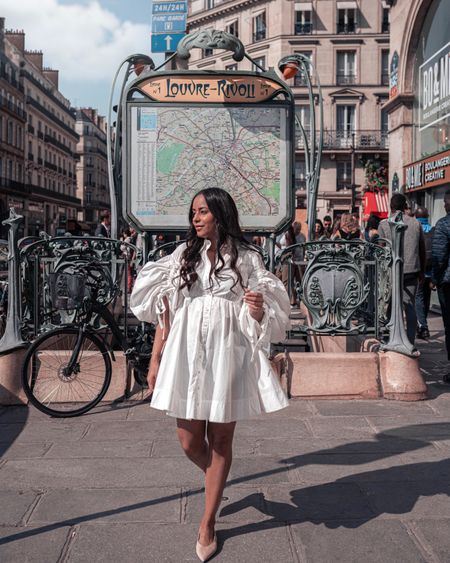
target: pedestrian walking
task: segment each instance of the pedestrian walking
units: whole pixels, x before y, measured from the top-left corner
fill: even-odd
[[[423,231],[419,222],[413,217],[405,213],[407,206],[406,196],[396,191],[391,198],[390,204],[391,214],[393,215],[400,211],[403,213],[403,221],[407,227],[404,236],[404,266],[403,289],[403,304],[406,318],[407,336],[411,343],[414,344],[416,334],[417,320],[415,304],[417,288],[419,283],[423,283],[425,267],[425,245]],[[391,234],[388,220],[384,219],[380,223],[378,230],[380,237],[386,239],[391,240]]]
[[[341,215],[340,220],[339,226],[333,236],[333,238],[337,238],[345,240],[349,240],[358,239],[361,237],[361,233],[358,222],[355,216],[349,213],[345,213]]]
[[[448,359],[450,363],[450,190],[446,190],[444,198],[444,206],[447,214],[436,223],[432,243],[432,282],[437,288],[439,301],[444,324],[445,334],[445,340]],[[450,384],[450,368],[443,376],[443,381]]]
[[[188,239],[170,255],[157,262],[146,264],[138,276],[131,297],[131,309],[141,321],[158,322],[148,376],[149,387],[153,389],[151,406],[177,418],[177,433],[185,455],[205,473],[205,507],[198,534],[196,550],[199,560],[206,561],[217,551],[216,516],[232,461],[232,444],[236,421],[256,416],[263,412],[272,412],[288,406],[287,399],[265,353],[270,342],[283,340],[289,325],[290,301],[281,281],[265,269],[261,257],[245,240],[239,225],[237,208],[231,196],[221,188],[209,188],[199,192],[190,203]]]
[[[429,222],[429,213],[427,209],[423,207],[418,207],[416,211],[415,216],[421,225],[424,235],[426,260],[424,278],[424,282],[418,285],[416,297],[416,311],[418,324],[417,327],[417,338],[426,339],[430,336],[427,319],[429,311],[430,305],[432,286],[431,275],[432,277],[432,241],[434,230]]]
[[[366,226],[364,233],[364,238],[366,242],[375,243],[378,241],[379,237],[378,229],[380,222],[380,218],[375,215],[370,215],[368,220]]]
[[[327,215],[323,218],[324,234],[327,238],[331,238],[333,230],[332,225],[332,219],[330,215]]]
[[[324,236],[324,226],[321,220],[320,219],[316,219],[315,223],[314,236],[314,240],[318,240],[322,237]]]
[[[111,235],[111,228],[110,230],[111,222],[111,217],[109,211],[105,211],[100,214],[100,221],[101,221],[97,227],[95,232],[95,236],[109,238]]]

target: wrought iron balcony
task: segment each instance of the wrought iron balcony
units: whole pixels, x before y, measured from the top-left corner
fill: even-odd
[[[25,187],[23,183],[15,180],[1,176],[0,177],[0,187],[5,188],[7,188],[20,191],[25,191]]]
[[[354,23],[338,23],[337,28],[337,33],[340,34],[352,34],[356,33],[356,24]]]
[[[337,178],[336,185],[336,190],[339,191],[346,193],[348,192],[350,197],[352,191],[352,185],[351,180],[347,178],[343,179],[341,179]]]
[[[337,73],[336,77],[336,81],[338,85],[351,85],[356,83],[356,74],[350,73]]]
[[[389,146],[388,132],[383,130],[357,130],[353,131],[335,130],[325,130],[323,134],[323,150],[337,150],[342,149],[364,151],[374,150],[379,151],[388,150]],[[304,142],[300,131],[296,132],[296,148],[301,151],[304,147]],[[308,143],[311,143],[311,135],[309,131],[306,132]],[[319,132],[316,132],[316,141],[318,140]]]
[[[295,35],[299,35],[310,34],[312,33],[312,29],[313,27],[311,22],[307,23],[296,23],[295,26]]]

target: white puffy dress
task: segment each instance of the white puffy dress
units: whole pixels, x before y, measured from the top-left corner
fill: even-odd
[[[131,309],[139,320],[161,324],[165,308],[163,297],[167,298],[170,309],[170,331],[162,357],[156,383],[151,402],[152,407],[166,411],[168,415],[184,419],[207,420],[213,422],[229,422],[253,417],[263,412],[272,412],[288,406],[288,400],[269,362],[266,352],[270,343],[283,340],[289,327],[290,302],[283,284],[272,274],[266,270],[258,253],[247,249],[240,249],[237,264],[245,286],[264,294],[264,314],[261,324],[252,318],[243,299],[244,292],[239,283],[232,289],[236,276],[229,266],[230,256],[223,250],[225,265],[219,275],[209,279],[211,264],[207,254],[210,242],[206,239],[201,252],[202,259],[197,268],[198,279],[192,287],[179,290],[181,279],[179,275],[181,256],[186,247],[183,243],[170,255],[155,262],[148,262],[138,275],[130,300]]]

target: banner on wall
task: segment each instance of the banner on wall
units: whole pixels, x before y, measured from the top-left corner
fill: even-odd
[[[447,44],[437,51],[422,64],[419,68],[419,128],[421,131],[441,121],[450,116],[450,40]]]

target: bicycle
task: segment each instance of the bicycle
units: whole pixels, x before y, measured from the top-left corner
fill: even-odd
[[[72,417],[82,415],[96,406],[105,395],[111,383],[112,363],[115,359],[113,342],[125,354],[127,365],[127,385],[121,401],[130,396],[131,378],[132,373],[136,383],[143,389],[147,386],[146,379],[155,329],[145,322],[132,338],[123,333],[108,308],[109,300],[102,298],[104,283],[103,274],[108,275],[108,264],[90,260],[85,266],[79,266],[76,272],[58,272],[50,275],[50,286],[52,297],[60,309],[75,310],[74,322],[44,332],[32,343],[25,356],[22,371],[22,382],[25,393],[30,402],[43,413],[55,417]],[[111,342],[107,341],[110,333],[112,337]],[[119,291],[115,286],[116,297]]]

